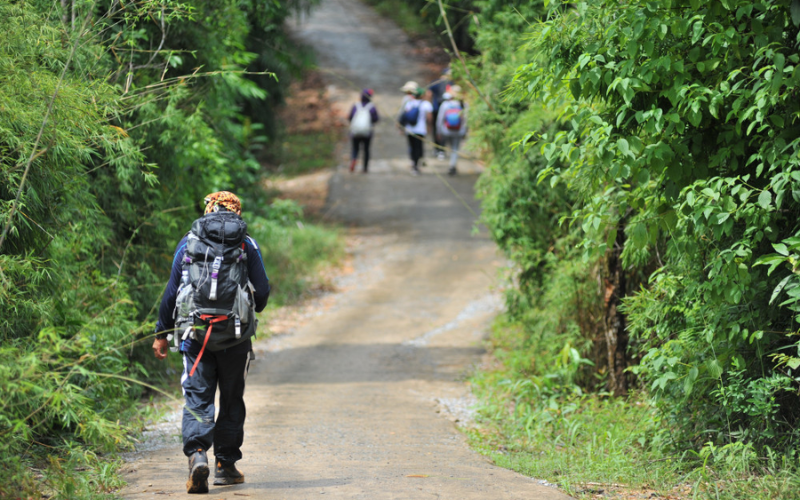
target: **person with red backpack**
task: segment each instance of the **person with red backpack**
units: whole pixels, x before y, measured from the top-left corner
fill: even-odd
[[[444,100],[443,96],[450,88],[454,83],[451,77],[451,71],[449,66],[443,69],[439,78],[427,85],[431,95],[432,113],[432,119],[435,124],[438,119],[439,108]],[[445,159],[445,151],[443,147],[443,140],[438,134],[434,134],[435,146],[436,157],[440,159]]]
[[[440,137],[450,153],[450,158],[448,174],[453,175],[457,174],[456,164],[457,166],[458,153],[460,145],[467,133],[467,108],[464,102],[460,98],[460,87],[454,84],[443,96],[444,100],[440,106],[435,128],[437,136]]]
[[[361,95],[360,102],[353,105],[350,111],[348,118],[350,125],[350,133],[352,148],[350,168],[350,172],[354,172],[359,152],[362,146],[364,151],[363,166],[363,172],[367,174],[370,152],[370,145],[373,134],[374,126],[379,120],[378,111],[371,101],[374,95],[373,89],[363,89]]]
[[[257,329],[255,313],[263,310],[268,301],[270,286],[258,245],[247,233],[247,225],[241,217],[241,201],[233,193],[221,191],[207,195],[204,215],[193,222],[191,229],[180,241],[175,251],[170,278],[160,305],[153,350],[157,360],[166,358],[170,340],[174,340],[175,348],[183,354],[184,367],[181,383],[185,401],[182,423],[183,450],[189,461],[188,493],[207,493],[210,470],[206,452],[213,446],[216,462],[214,485],[243,484],[244,476],[234,464],[242,458],[241,448],[244,436],[245,406],[243,397],[247,372],[253,356],[251,340]],[[215,394],[218,386],[220,394],[219,414],[215,422]]]

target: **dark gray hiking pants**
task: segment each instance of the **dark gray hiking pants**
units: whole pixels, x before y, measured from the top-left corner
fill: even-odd
[[[189,456],[198,449],[208,450],[213,446],[215,459],[227,466],[234,463],[242,458],[241,447],[243,442],[246,411],[243,399],[246,378],[251,356],[251,341],[247,340],[243,343],[222,351],[215,352],[205,351],[193,376],[188,376],[196,359],[199,349],[184,352],[184,369],[181,380],[185,401],[182,423],[183,447],[184,453]],[[220,394],[219,414],[215,424],[215,393],[218,386]]]

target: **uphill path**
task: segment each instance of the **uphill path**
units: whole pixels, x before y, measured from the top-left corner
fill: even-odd
[[[454,422],[468,420],[470,397],[464,378],[480,363],[490,322],[503,304],[495,280],[503,259],[484,231],[474,235],[475,214],[480,209],[472,191],[481,167],[465,160],[459,163],[459,176],[442,178],[446,163],[429,159],[421,177],[409,176],[405,138],[384,118],[375,135],[370,174],[352,174],[347,171],[346,144],[331,173],[325,214],[351,230],[354,270],[337,281],[338,292],[296,331],[255,342],[255,358],[247,378],[244,458],[237,465],[246,474],[246,484],[210,488],[210,499],[442,499],[475,500],[498,499],[565,500],[569,497],[530,478],[495,466],[469,448]],[[403,32],[357,0],[326,0],[291,28],[302,42],[314,47],[332,99],[347,109],[364,86],[375,89],[377,107],[385,118],[400,106],[400,86],[409,79],[424,83],[431,77],[415,57]],[[199,498],[185,493],[187,466],[179,441],[179,417],[174,415],[160,444],[135,455],[125,468],[128,485],[118,496],[126,499]]]

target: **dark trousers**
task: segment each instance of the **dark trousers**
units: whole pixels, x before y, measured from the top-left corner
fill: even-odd
[[[356,160],[358,156],[361,145],[363,145],[364,154],[363,159],[363,170],[364,172],[368,171],[368,165],[370,154],[370,150],[371,136],[365,137],[351,137],[352,150],[351,159]]]
[[[184,352],[184,370],[181,380],[185,401],[182,423],[183,447],[184,453],[189,456],[198,449],[209,450],[213,444],[215,459],[226,466],[234,463],[242,458],[241,447],[243,442],[246,411],[243,398],[246,377],[251,357],[251,340],[247,341],[225,350],[215,352],[205,351],[193,376],[188,375],[197,357],[198,352]],[[218,386],[220,393],[220,405],[218,418],[215,423],[215,393]]]
[[[436,153],[445,151],[444,148],[444,140],[439,134],[435,133],[433,134],[435,149]],[[438,119],[439,109],[433,110],[432,119],[432,124],[436,124]]]
[[[416,171],[418,168],[418,164],[419,160],[423,157],[423,141],[424,137],[420,135],[416,134],[407,134],[409,146],[409,152],[413,167]]]

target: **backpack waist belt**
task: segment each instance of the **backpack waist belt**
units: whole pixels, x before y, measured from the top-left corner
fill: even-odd
[[[189,374],[190,378],[194,373],[199,362],[202,357],[210,336],[214,324],[225,320],[229,319],[227,315],[212,315],[204,314],[199,317],[203,321],[208,321],[209,325],[203,344],[194,364]]]

